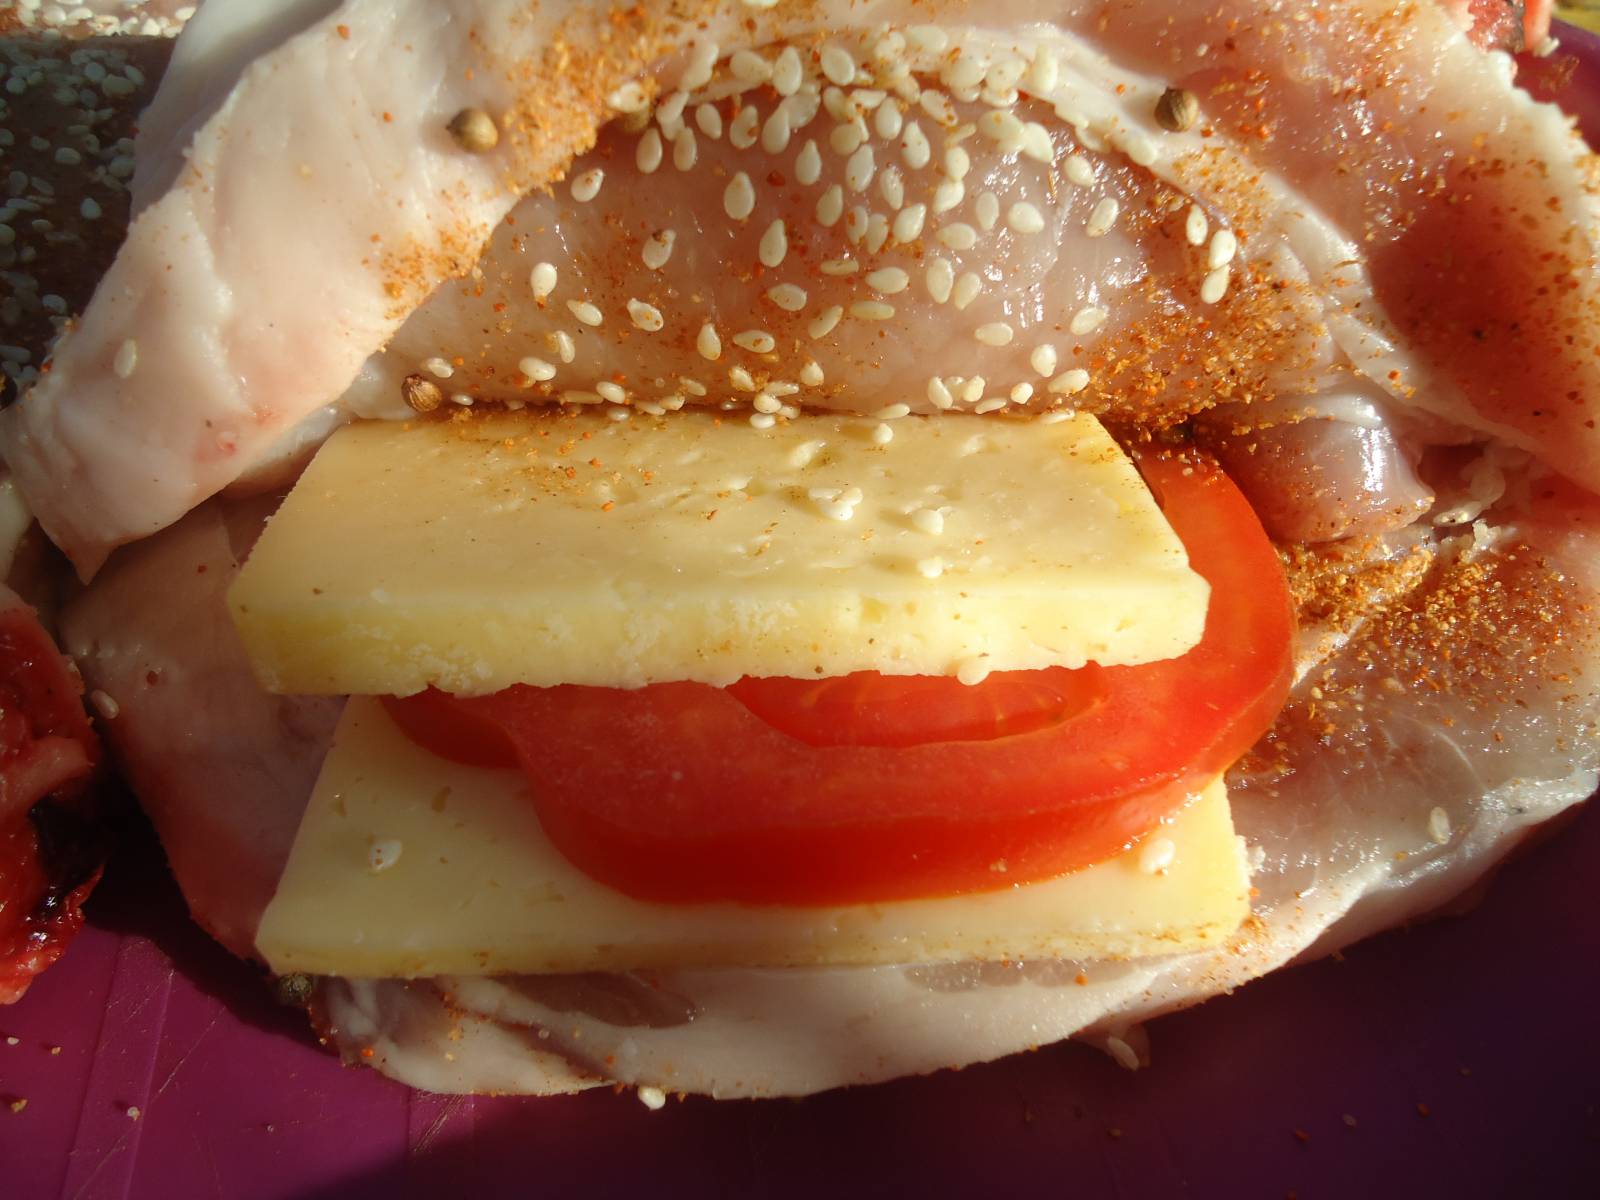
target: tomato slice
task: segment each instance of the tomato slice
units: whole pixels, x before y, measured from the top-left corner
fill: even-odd
[[[1201,643],[1182,657],[1141,666],[998,674],[971,688],[952,679],[851,676],[832,681],[742,681],[730,689],[676,682],[636,690],[514,687],[486,698],[453,698],[434,693],[389,702],[389,709],[418,742],[458,761],[495,764],[514,756],[528,775],[543,826],[558,849],[591,876],[639,898],[675,902],[723,901],[823,905],[960,894],[1048,878],[1103,860],[1121,851],[1239,757],[1270,726],[1286,696],[1291,674],[1292,607],[1278,557],[1243,496],[1210,459],[1169,454],[1142,458],[1140,468],[1213,595]]]
[[[94,822],[85,791],[98,762],[98,744],[82,705],[80,682],[30,609],[14,594],[0,585],[0,1004],[14,1001],[25,992],[32,978],[57,959],[82,923],[81,905],[98,876],[98,852],[86,863],[82,852]]]

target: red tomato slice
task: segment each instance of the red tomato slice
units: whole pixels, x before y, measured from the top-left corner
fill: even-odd
[[[504,762],[508,745],[530,778],[542,824],[558,849],[592,877],[640,898],[677,902],[716,901],[823,905],[960,894],[1049,878],[1116,855],[1233,762],[1270,726],[1288,691],[1293,613],[1280,562],[1245,499],[1210,460],[1170,455],[1145,457],[1139,465],[1213,595],[1202,642],[1183,657],[1142,666],[999,674],[971,688],[951,679],[852,676],[833,681],[744,681],[730,689],[678,682],[635,690],[517,687],[483,698],[454,699],[435,693],[389,702],[390,710],[423,745],[464,762]],[[429,717],[449,710],[448,726]]]
[[[19,999],[35,975],[57,959],[82,922],[81,906],[99,873],[92,865],[57,863],[41,850],[40,828],[29,816],[40,800],[74,811],[82,806],[81,794],[98,761],[98,743],[82,706],[80,681],[31,611],[10,591],[0,586],[0,1004]],[[88,824],[87,813],[63,811],[54,825],[74,828]],[[64,852],[77,847],[52,846]]]

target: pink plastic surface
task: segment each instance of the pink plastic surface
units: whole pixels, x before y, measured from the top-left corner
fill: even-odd
[[[728,1105],[693,1099],[652,1114],[631,1096],[603,1091],[550,1100],[449,1098],[412,1093],[368,1071],[344,1068],[315,1045],[299,1015],[273,1006],[253,969],[223,953],[190,924],[153,844],[139,839],[116,861],[90,907],[91,926],[19,1006],[0,1010],[0,1199],[462,1196],[813,1197],[821,1193],[958,1196],[1465,1197],[1600,1196],[1600,811],[1595,804],[1505,869],[1476,911],[1379,938],[1335,959],[1291,970],[1152,1026],[1154,1068],[1130,1074],[1083,1046],[1063,1045],[981,1068],[792,1102]],[[1563,41],[1600,65],[1594,38],[1563,28]]]

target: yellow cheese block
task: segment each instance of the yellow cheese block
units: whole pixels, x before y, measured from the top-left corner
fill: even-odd
[[[349,702],[276,893],[258,931],[257,948],[274,971],[369,976],[605,971],[668,966],[772,966],[1059,957],[1087,960],[1160,954],[1216,944],[1235,930],[1248,912],[1248,872],[1220,780],[1137,848],[1112,861],[1052,881],[959,898],[813,909],[724,905],[670,906],[637,901],[593,881],[566,862],[544,838],[521,773],[453,765],[414,745],[393,726],[378,701],[358,697]]]
[[[431,684],[459,694],[485,694],[516,683],[632,686],[679,679],[725,684],[745,675],[826,676],[870,669],[892,674],[979,675],[988,670],[1137,663],[1178,656],[1199,641],[1209,592],[1130,462],[1092,416],[1050,423],[955,416],[887,422],[815,415],[759,431],[743,419],[700,413],[612,421],[597,413],[477,415],[457,421],[355,425],[329,439],[267,529],[230,594],[235,620],[261,681],[272,691],[406,695]]]

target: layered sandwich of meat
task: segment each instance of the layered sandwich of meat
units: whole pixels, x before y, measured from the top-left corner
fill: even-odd
[[[1082,1032],[1128,1046],[1129,1025],[1440,904],[1595,783],[1593,648],[1597,222],[1592,159],[1562,114],[1516,89],[1513,64],[1456,5],[1094,5],[975,12],[960,4],[290,6],[268,16],[215,0],[194,21],[144,122],[129,240],[48,372],[0,422],[6,453],[44,527],[91,581],[65,622],[70,648],[119,713],[106,727],[201,923],[290,982],[340,1049],[421,1087],[556,1092],[603,1080],[723,1095],[793,1094],[981,1060]]]

